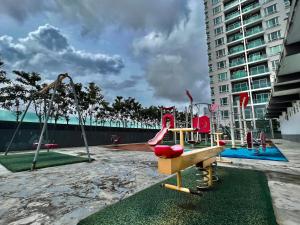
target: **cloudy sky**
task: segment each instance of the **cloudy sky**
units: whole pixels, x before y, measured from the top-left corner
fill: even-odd
[[[210,101],[210,94],[207,63],[205,28],[203,2],[198,0],[55,0],[22,0],[22,4],[17,0],[1,0],[0,15],[0,56],[6,65],[5,69],[9,71],[14,70],[34,71],[40,73],[46,81],[53,80],[56,75],[63,72],[68,72],[78,82],[88,83],[93,81],[103,88],[106,99],[110,100],[117,95],[134,97],[145,105],[187,105],[187,99],[184,90],[189,89],[197,101],[206,102]]]

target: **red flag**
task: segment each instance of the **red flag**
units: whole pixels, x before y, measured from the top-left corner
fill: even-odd
[[[193,101],[193,97],[192,96],[188,90],[186,90],[186,93],[189,98],[192,103]]]

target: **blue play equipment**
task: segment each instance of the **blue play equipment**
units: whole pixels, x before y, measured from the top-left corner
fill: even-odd
[[[240,148],[234,149],[230,148],[226,148],[221,154],[222,157],[237,158],[252,159],[263,160],[282,161],[286,162],[288,161],[287,159],[280,151],[277,147],[267,147],[265,152],[260,148],[258,153],[253,149],[254,150],[250,150],[246,148]]]

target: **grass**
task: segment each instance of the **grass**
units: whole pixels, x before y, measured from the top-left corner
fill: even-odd
[[[43,168],[56,166],[69,164],[82,162],[86,162],[89,160],[86,158],[80,157],[49,151],[51,152],[40,152],[38,158],[36,166],[37,170],[39,168]],[[34,153],[26,153],[24,154],[8,154],[7,156],[1,155],[0,158],[0,163],[9,170],[13,172],[27,171],[31,169],[31,165],[34,157]]]
[[[275,219],[266,177],[262,172],[257,171],[228,168],[219,168],[218,173],[221,181],[216,184],[213,190],[205,192],[202,197],[174,191],[162,188],[157,184],[115,204],[108,207],[80,221],[78,225],[115,225],[119,224],[126,225],[205,225],[273,225],[277,224]],[[194,167],[184,172],[184,184],[188,187],[196,187],[196,178]],[[166,181],[172,183],[176,182],[174,177]]]

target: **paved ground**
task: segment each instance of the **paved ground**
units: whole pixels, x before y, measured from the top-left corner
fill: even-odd
[[[279,139],[281,140],[273,140],[273,141],[290,162],[280,162],[264,160],[238,159],[231,159],[233,164],[218,164],[224,166],[236,167],[260,170],[266,172],[273,203],[273,206],[278,224],[281,225],[300,225],[300,143],[291,142]]]
[[[166,176],[159,175],[156,170],[156,157],[150,152],[117,151],[100,147],[91,147],[91,152],[96,160],[92,163],[83,163],[43,169],[33,172],[11,173],[0,165],[0,224],[6,225],[49,224],[53,225],[76,224],[81,219],[99,210],[107,205],[118,201],[164,179]],[[267,175],[277,221],[281,225],[300,225],[300,144],[282,140],[273,140],[290,162],[281,162],[240,159],[232,159],[233,164],[220,164],[224,166],[240,167],[265,171]],[[75,155],[80,155],[85,152],[83,148],[73,148],[71,149],[61,149],[62,152]]]
[[[134,193],[160,181],[165,177],[157,173],[156,168],[156,159],[153,153],[139,152],[113,151],[100,147],[91,147],[92,157],[96,159],[93,163],[81,163],[63,166],[42,169],[32,172],[11,173],[0,165],[0,225],[19,225],[35,224],[68,225],[77,224],[78,221],[108,205],[118,201],[133,194]],[[84,148],[73,148],[71,149],[62,149],[61,151],[69,154],[80,155],[84,152]]]

